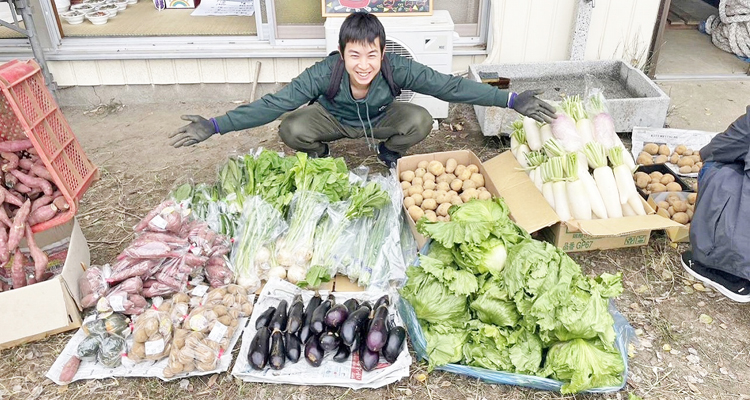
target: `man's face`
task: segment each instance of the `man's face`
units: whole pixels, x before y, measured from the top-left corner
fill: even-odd
[[[353,87],[361,89],[367,88],[380,71],[383,54],[380,49],[379,37],[372,43],[359,43],[351,42],[346,44],[342,52],[346,71],[350,77],[350,83]]]

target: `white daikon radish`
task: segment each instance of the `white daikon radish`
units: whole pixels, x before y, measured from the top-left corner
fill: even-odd
[[[583,147],[588,160],[594,165],[593,177],[596,183],[597,188],[604,204],[608,218],[617,218],[622,217],[622,209],[620,201],[616,181],[612,169],[608,166],[604,148],[602,145],[596,142],[590,142]]]
[[[577,153],[572,153],[567,155],[567,170],[568,174],[566,188],[567,200],[571,216],[577,220],[590,220],[592,216],[592,210],[585,186],[578,176],[578,162]]]

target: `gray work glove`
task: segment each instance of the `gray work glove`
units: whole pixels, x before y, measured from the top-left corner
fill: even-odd
[[[512,103],[511,108],[523,115],[532,118],[541,123],[549,123],[557,117],[555,108],[546,102],[536,97],[544,92],[543,90],[528,90],[516,95],[516,96]]]
[[[216,130],[213,123],[209,120],[197,115],[182,115],[181,120],[191,121],[191,123],[182,127],[168,136],[172,139],[170,143],[173,147],[177,148],[185,146],[190,146],[204,141],[216,133]]]

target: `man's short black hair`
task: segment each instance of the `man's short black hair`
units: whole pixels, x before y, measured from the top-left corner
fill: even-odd
[[[355,12],[346,17],[341,27],[339,38],[339,48],[343,52],[347,43],[357,43],[370,44],[374,43],[376,38],[380,38],[379,43],[381,52],[383,52],[385,47],[385,31],[382,24],[375,15],[363,12]]]

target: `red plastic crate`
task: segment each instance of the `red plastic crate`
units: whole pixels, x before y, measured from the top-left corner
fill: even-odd
[[[29,138],[40,157],[51,174],[56,185],[70,206],[69,210],[46,222],[31,227],[34,232],[42,231],[69,221],[77,212],[78,202],[94,180],[98,179],[98,169],[87,158],[69,125],[46,86],[39,65],[32,60],[24,61],[14,60],[0,66],[0,88],[2,92],[0,99],[0,141]]]

